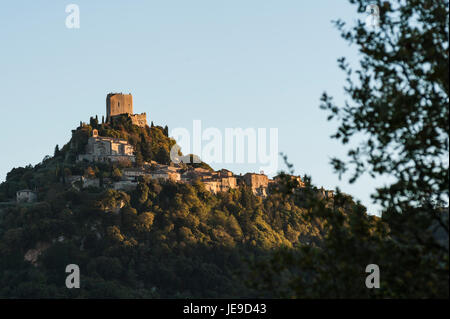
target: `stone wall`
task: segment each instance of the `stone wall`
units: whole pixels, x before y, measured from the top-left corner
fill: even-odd
[[[235,177],[230,176],[228,177],[223,177],[220,179],[221,183],[222,191],[227,191],[225,190],[233,189],[237,188],[237,182]]]
[[[180,174],[176,172],[173,172],[165,170],[159,170],[154,172],[153,172],[150,174],[151,178],[156,179],[170,180],[176,182],[180,181],[181,179]]]
[[[222,191],[221,185],[219,181],[213,180],[206,180],[204,181],[203,181],[205,188],[209,191],[216,194],[217,193],[221,191]]]
[[[263,174],[247,173],[243,176],[244,183],[250,186],[254,194],[258,196],[267,196],[267,190],[269,181],[267,176]]]
[[[130,117],[133,124],[138,126],[143,127],[147,126],[146,113],[143,113],[139,114],[131,114]]]
[[[262,174],[246,173],[243,177],[245,183],[253,188],[266,187],[268,186],[268,178],[266,175]]]
[[[137,187],[138,183],[137,182],[129,181],[117,181],[119,182],[115,182],[113,187],[114,187],[115,190],[120,190],[129,191],[133,190]]]

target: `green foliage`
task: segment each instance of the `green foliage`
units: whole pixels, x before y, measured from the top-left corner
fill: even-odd
[[[247,262],[249,258],[258,260],[277,247],[298,245],[298,237],[291,234],[301,234],[312,242],[321,232],[313,227],[307,229],[301,218],[306,211],[293,204],[285,205],[278,194],[273,194],[263,201],[252,194],[251,190],[244,188],[216,195],[206,192],[201,182],[194,185],[142,180],[136,190],[128,194],[110,189],[99,193],[61,189],[45,196],[47,202],[28,206],[16,206],[5,209],[0,221],[0,253],[2,262],[0,266],[0,297],[59,297],[63,298],[84,297],[116,297],[120,298],[149,297],[250,297],[255,295],[254,291],[243,284],[246,277]],[[71,263],[79,264],[82,275],[82,288],[74,292],[64,288],[65,266]],[[25,254],[36,247],[37,243],[43,243],[44,248],[34,266],[22,259]],[[11,281],[11,274],[17,269],[38,274],[31,282],[40,289],[34,290],[26,286],[30,278],[26,275]],[[287,226],[291,235],[285,236]]]
[[[329,119],[338,119],[339,126],[334,138],[345,144],[356,141],[348,152],[348,161],[333,158],[332,164],[340,175],[350,171],[352,183],[364,173],[380,177],[389,177],[387,184],[376,191],[372,198],[383,208],[381,218],[368,216],[362,206],[353,204],[349,198],[338,192],[331,207],[313,196],[296,194],[294,188],[286,182],[281,191],[298,197],[294,202],[303,202],[308,211],[304,216],[308,221],[321,220],[325,237],[314,247],[301,245],[295,250],[285,249],[277,251],[264,262],[255,263],[255,270],[249,284],[265,295],[294,298],[308,297],[319,298],[449,298],[448,208],[449,192],[448,144],[449,126],[448,30],[449,24],[448,1],[431,1],[425,0],[397,1],[375,1],[381,10],[380,28],[369,30],[362,21],[348,31],[342,21],[335,22],[345,40],[358,45],[361,56],[359,68],[355,71],[342,57],[338,63],[348,76],[345,91],[351,99],[342,106],[337,106],[327,94],[323,94],[321,107],[330,112]],[[375,263],[380,267],[381,276],[380,289],[366,289],[364,282],[366,265]],[[362,13],[368,2],[360,0],[350,0]]]

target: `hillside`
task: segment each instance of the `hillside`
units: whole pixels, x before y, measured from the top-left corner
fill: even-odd
[[[81,297],[91,298],[114,297],[120,298],[237,297],[254,297],[260,294],[246,282],[252,263],[268,257],[273,249],[284,247],[289,249],[301,245],[319,246],[324,234],[324,223],[318,219],[312,222],[306,218],[308,210],[307,201],[281,191],[274,191],[265,198],[257,196],[246,186],[215,194],[207,190],[202,182],[180,183],[144,178],[140,178],[136,189],[127,192],[99,187],[74,188],[68,181],[71,175],[98,176],[113,178],[121,164],[75,162],[76,155],[82,152],[94,127],[104,136],[123,138],[136,148],[136,162],[152,161],[167,162],[168,151],[174,141],[167,136],[167,129],[157,126],[137,127],[124,118],[111,124],[100,124],[93,117],[89,124],[82,124],[74,131],[71,141],[39,164],[15,169],[8,173],[6,182],[0,184],[0,199],[13,201],[16,190],[24,188],[37,189],[39,195],[37,203],[13,204],[0,208],[0,298],[20,297],[26,298]],[[82,288],[69,290],[65,286],[65,267],[68,263],[80,265]],[[342,210],[351,210],[355,204],[350,200]]]

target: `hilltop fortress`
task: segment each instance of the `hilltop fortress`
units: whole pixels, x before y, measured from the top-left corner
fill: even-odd
[[[131,120],[133,124],[142,127],[147,126],[146,113],[137,114],[133,114],[133,101],[131,93],[130,94],[114,93],[109,93],[106,98],[106,121],[109,122],[116,116],[120,115],[127,114]]]

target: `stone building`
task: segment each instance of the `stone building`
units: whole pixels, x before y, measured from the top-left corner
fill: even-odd
[[[211,192],[216,194],[217,193],[221,191],[221,185],[219,181],[215,180],[210,178],[211,179],[206,179],[202,181],[206,189]]]
[[[189,169],[182,174],[181,177],[181,181],[186,182],[191,182],[197,179],[203,180],[207,178],[211,178],[212,176],[212,172],[206,169],[202,168],[192,168],[194,169]]]
[[[305,187],[305,183],[302,180],[300,176],[290,175],[286,174],[285,173],[284,178],[288,178],[293,181],[294,180],[296,180],[298,184],[298,187],[302,187],[301,188]],[[278,175],[273,178],[273,181],[279,183],[282,179],[282,175]]]
[[[176,168],[174,167],[166,166],[166,167],[158,169],[150,173],[152,178],[155,179],[159,179],[170,180],[175,182],[179,182],[181,179],[180,173],[178,173]]]
[[[222,191],[226,191],[230,189],[234,189],[237,188],[237,182],[236,178],[232,176],[227,176],[229,177],[221,177],[220,179],[221,185],[221,189]]]
[[[267,175],[262,174],[250,173],[246,173],[246,174],[242,176],[242,180],[246,185],[250,186],[254,194],[258,196],[263,196],[263,197],[267,196],[267,190],[269,182]]]
[[[231,189],[233,189],[237,188],[237,184],[236,179],[236,178],[231,176],[227,177],[214,177],[201,179],[204,184],[206,189],[214,193],[223,192],[225,192]]]
[[[37,201],[37,193],[29,189],[24,189],[16,192],[16,198],[17,202],[22,203],[27,202],[29,203]]]
[[[120,160],[135,162],[134,150],[133,146],[128,143],[127,140],[123,139],[107,137],[102,137],[98,136],[98,132],[95,128],[92,132],[92,136],[88,138],[88,143],[86,147],[86,154],[81,154],[77,156],[77,161],[81,161],[85,160],[90,161],[109,162],[122,161]]]
[[[222,169],[216,172],[214,173],[216,173],[221,177],[231,177],[233,176],[233,172],[230,171],[226,169]]]
[[[109,93],[106,98],[106,109],[107,121],[109,121],[112,116],[123,114],[133,114],[133,103],[131,94],[113,93]]]
[[[202,168],[196,168],[188,170],[181,175],[181,182],[192,183],[196,180],[200,180],[204,184],[206,189],[214,193],[223,192],[227,191],[231,189],[237,188],[237,184],[236,177],[234,177],[232,172],[227,170],[223,169],[219,171],[212,171]]]
[[[137,114],[133,114],[133,103],[131,94],[113,93],[108,93],[106,100],[106,121],[110,122],[113,117],[118,115],[127,114],[131,120],[133,124],[138,126],[145,127],[147,124],[146,113]]]

